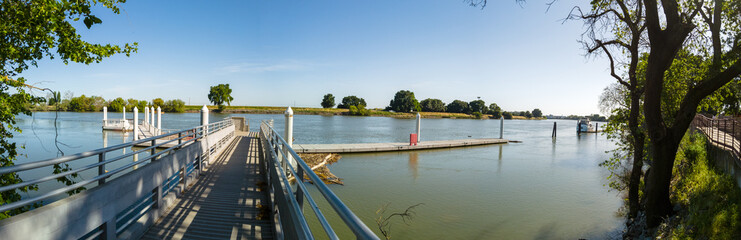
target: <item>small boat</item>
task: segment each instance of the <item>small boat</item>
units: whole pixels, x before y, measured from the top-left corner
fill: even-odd
[[[593,131],[593,127],[589,119],[580,119],[577,124],[577,130],[576,128],[577,133],[582,133],[591,132]]]

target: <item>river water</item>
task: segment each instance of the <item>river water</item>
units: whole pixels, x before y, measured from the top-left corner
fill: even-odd
[[[343,179],[345,185],[331,185],[331,189],[371,228],[376,232],[376,210],[388,204],[386,214],[403,211],[406,207],[420,203],[412,220],[405,223],[399,219],[391,220],[391,232],[393,239],[599,239],[617,237],[623,228],[621,219],[615,212],[621,205],[620,195],[605,186],[607,173],[597,165],[610,156],[607,152],[615,145],[600,134],[584,134],[577,136],[575,132],[576,121],[558,119],[558,137],[553,141],[551,134],[554,120],[533,121],[521,120],[505,120],[504,125],[504,138],[523,142],[509,144],[437,150],[363,154],[345,154],[339,162],[329,166],[332,172]],[[37,112],[32,116],[19,116],[17,125],[24,131],[14,137],[14,141],[25,146],[17,163],[41,160],[57,156],[54,138],[58,136],[59,147],[66,155],[130,141],[131,134],[101,131],[102,113]],[[295,115],[294,143],[333,143],[400,142],[408,141],[409,133],[415,132],[416,120],[379,117],[366,117]],[[499,120],[449,119],[422,119],[421,141],[495,137],[499,137]],[[199,124],[199,115],[194,113],[168,114],[162,116],[164,129],[182,129]],[[213,122],[228,116],[242,116],[250,121],[252,131],[257,131],[261,120],[275,119],[276,130],[282,131],[284,117],[280,115],[236,114],[212,114],[209,119]],[[331,207],[320,201],[320,205],[343,239],[353,237],[335,214],[329,214]],[[20,176],[29,179],[48,173],[28,172]],[[121,118],[120,113],[109,113],[109,118]],[[322,236],[316,221],[312,220],[312,226]],[[319,197],[318,191],[311,191],[314,196]],[[42,190],[51,186],[41,185]],[[55,117],[58,128],[54,128]]]

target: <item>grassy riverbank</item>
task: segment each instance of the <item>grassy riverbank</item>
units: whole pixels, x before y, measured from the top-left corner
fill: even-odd
[[[223,113],[236,113],[259,114],[284,114],[286,107],[252,106],[227,106]],[[312,108],[296,107],[292,108],[295,114],[308,115],[349,115],[349,109],[331,108]],[[476,115],[461,113],[431,112],[419,112],[423,118],[441,118],[464,119],[476,119]],[[391,117],[398,118],[415,118],[417,113],[401,113],[385,111],[381,109],[369,109],[369,116]],[[198,112],[204,106],[194,105],[185,105],[185,112]],[[520,116],[513,116],[513,119],[519,119],[526,120],[527,118]],[[206,106],[212,111],[218,108],[215,106]],[[488,119],[491,115],[483,115],[481,119]],[[531,118],[531,120],[537,120],[544,119],[546,118]]]
[[[707,152],[707,142],[704,136],[700,134],[690,136],[686,136],[683,140],[677,155],[672,183],[672,201],[678,204],[674,209],[679,211],[674,217],[670,218],[667,224],[662,225],[657,233],[656,237],[676,239],[741,239],[741,190],[733,178],[715,166],[715,159],[711,159]]]

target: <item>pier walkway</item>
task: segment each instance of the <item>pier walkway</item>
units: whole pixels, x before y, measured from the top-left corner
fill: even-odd
[[[343,144],[294,144],[293,149],[298,153],[353,153],[376,152],[401,151],[448,148],[486,145],[497,144],[506,144],[510,140],[494,138],[484,138],[482,139],[466,139],[454,140],[428,141],[420,142],[416,145],[411,145],[408,143],[365,143]]]
[[[179,198],[173,203],[173,207],[154,224],[144,235],[141,239],[273,239],[274,232],[272,219],[267,219],[269,214],[264,214],[266,219],[260,219],[260,206],[268,207],[267,192],[259,191],[258,184],[264,174],[259,167],[263,160],[259,154],[259,143],[257,132],[238,132],[232,144],[220,158],[214,161],[204,173],[205,177],[199,179]]]
[[[258,132],[245,132],[244,118],[227,118],[210,124],[205,106],[200,126],[184,129],[116,145],[60,157],[10,166],[0,167],[0,175],[35,170],[43,171],[51,165],[64,163],[74,167],[67,171],[0,187],[1,192],[53,181],[58,178],[86,171],[86,177],[71,185],[55,185],[53,189],[10,203],[0,203],[0,212],[7,212],[26,207],[31,209],[0,221],[0,234],[3,240],[48,239],[312,239],[317,238],[339,239],[336,227],[350,230],[356,239],[379,239],[311,169],[272,126],[263,121]],[[330,212],[342,220],[330,222],[324,215]],[[81,187],[87,187],[81,192],[71,196],[62,195]],[[310,228],[307,215],[320,226]],[[320,209],[317,200],[327,203],[330,207]],[[146,147],[136,147],[144,143],[151,143]],[[35,205],[44,201],[44,206]]]

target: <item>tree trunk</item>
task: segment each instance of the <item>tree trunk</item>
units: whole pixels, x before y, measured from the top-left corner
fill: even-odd
[[[651,170],[647,176],[646,189],[646,201],[647,225],[649,228],[658,226],[662,222],[663,218],[672,214],[673,208],[669,198],[670,194],[670,185],[672,177],[672,172],[675,158],[681,136],[671,134],[662,139],[658,139],[655,143],[651,144],[653,152],[653,160]]]
[[[640,180],[642,175],[643,159],[644,146],[645,142],[645,137],[643,133],[639,128],[640,100],[641,94],[635,89],[631,91],[631,101],[629,121],[628,125],[633,138],[633,164],[628,187],[629,191],[628,195],[629,201],[629,218],[635,218],[640,208],[639,190],[640,184]]]

